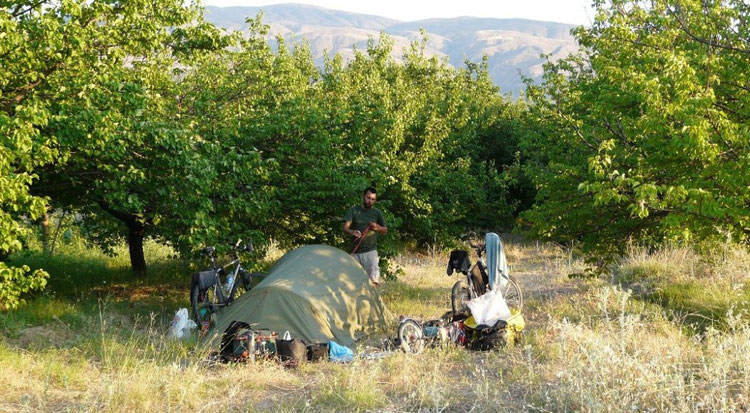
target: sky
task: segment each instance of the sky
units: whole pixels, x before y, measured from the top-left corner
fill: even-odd
[[[231,6],[261,6],[284,3],[297,3],[313,5],[326,8],[365,14],[370,14],[405,21],[421,20],[431,18],[447,18],[465,16],[499,18],[518,18],[584,25],[589,25],[595,16],[590,6],[592,0],[457,0],[450,1],[438,0],[369,0],[365,1],[345,0],[282,0],[278,1],[260,0],[203,0],[205,5],[222,7]]]

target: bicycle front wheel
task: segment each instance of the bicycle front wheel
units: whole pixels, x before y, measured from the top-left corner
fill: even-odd
[[[424,340],[422,326],[414,320],[410,319],[405,319],[400,325],[398,329],[398,336],[401,347],[406,353],[420,353],[424,347]]]

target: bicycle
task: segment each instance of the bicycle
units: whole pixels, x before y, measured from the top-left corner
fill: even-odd
[[[452,252],[449,261],[447,274],[451,276],[454,269],[465,275],[465,280],[459,280],[453,286],[451,294],[451,304],[454,317],[468,312],[467,302],[486,293],[489,286],[489,279],[483,255],[486,251],[485,243],[474,244],[470,242],[469,244],[476,252],[478,260],[472,267],[467,251],[457,250]],[[500,274],[506,281],[502,286],[501,293],[509,308],[518,312],[522,312],[523,299],[521,291],[515,279],[505,274]]]
[[[217,266],[215,254],[216,250],[213,246],[206,247],[200,251],[202,255],[208,256],[210,260],[210,269],[194,273],[191,280],[190,293],[191,308],[196,322],[201,328],[201,333],[205,333],[210,325],[212,315],[221,308],[230,305],[241,290],[248,291],[253,288],[253,279],[265,277],[263,273],[249,273],[242,266],[239,253],[244,252],[253,252],[252,244],[241,244],[243,240],[239,239],[233,249],[233,260],[222,266]],[[226,268],[231,268],[227,274]],[[222,283],[222,278],[226,279]]]

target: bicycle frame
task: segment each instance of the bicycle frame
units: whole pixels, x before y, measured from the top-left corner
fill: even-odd
[[[456,250],[451,253],[448,266],[448,275],[452,275],[453,271],[456,270],[464,275],[465,279],[460,279],[454,285],[451,291],[451,303],[454,316],[464,314],[467,309],[465,303],[482,295],[493,288],[488,272],[485,244],[476,245],[469,243],[477,255],[477,260],[472,266],[465,250]],[[498,276],[504,278],[493,287],[499,290],[508,303],[520,312],[523,304],[523,299],[521,291],[516,281],[511,278],[505,271],[499,271]]]
[[[230,286],[228,284],[227,289],[230,295],[234,287],[238,281],[242,269],[240,260],[238,256],[232,261],[221,268],[228,268],[236,264],[236,267],[227,274],[227,277],[231,277],[232,281]],[[221,283],[217,283],[217,287],[221,285]]]
[[[213,287],[215,296],[220,299],[214,304],[218,307],[223,307],[230,304],[229,300],[231,293],[239,279],[239,275],[243,269],[239,257],[235,257],[234,260],[220,267],[213,265],[214,269],[218,270],[217,277],[217,282]],[[231,285],[225,286],[221,276],[223,274],[225,274],[225,279],[230,278],[232,279]],[[227,273],[226,271],[227,267],[231,270]],[[230,269],[234,265],[234,269]]]

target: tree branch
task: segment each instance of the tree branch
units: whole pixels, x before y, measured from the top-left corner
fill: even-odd
[[[682,31],[694,40],[700,43],[707,45],[711,47],[715,47],[733,51],[744,54],[750,55],[750,50],[746,49],[742,49],[732,46],[711,41],[707,39],[699,37],[692,32],[687,26],[683,20],[679,17],[677,13],[673,11],[667,6],[668,13],[674,17],[679,24]],[[676,6],[679,8],[679,5]]]
[[[133,225],[137,223],[137,216],[113,209],[105,202],[101,200],[96,200],[97,204],[106,212],[120,220],[127,225]]]

